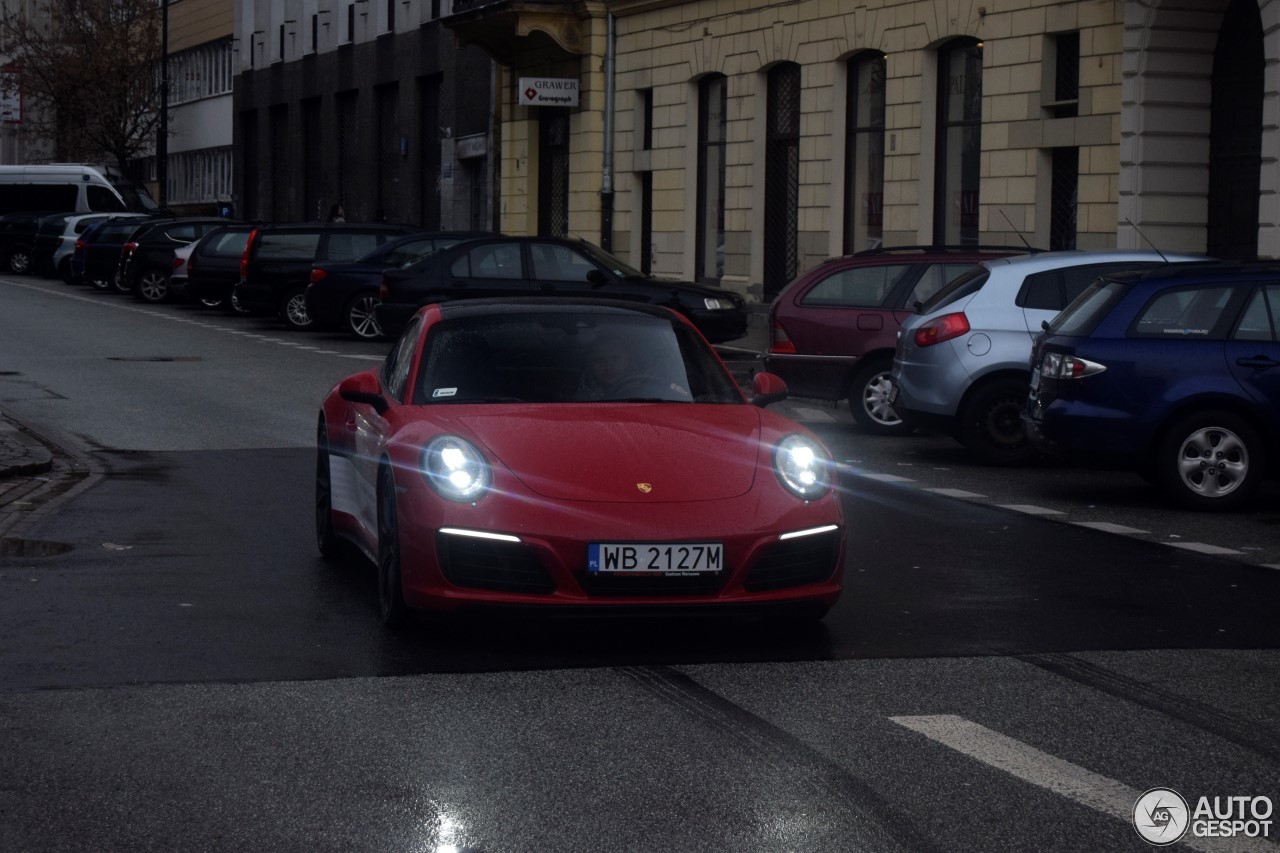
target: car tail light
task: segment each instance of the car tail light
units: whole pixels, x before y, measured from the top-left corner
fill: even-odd
[[[77,252],[84,249],[86,245],[85,240],[81,239],[77,239],[74,247]]]
[[[771,342],[769,350],[771,353],[786,354],[795,354],[798,352],[794,343],[790,338],[784,327],[775,319],[771,327]]]
[[[314,284],[318,283],[327,277],[327,272],[321,268],[313,267],[310,273],[310,283]]]
[[[380,301],[388,301],[389,297],[389,289],[384,279],[384,281],[380,284],[378,293]]]
[[[182,267],[184,263],[184,261],[181,257],[175,256],[172,262],[172,268],[176,270]]]
[[[1079,379],[1105,371],[1107,366],[1095,362],[1059,353],[1047,353],[1041,364],[1041,377],[1060,380],[1068,380]]]
[[[952,339],[969,332],[971,327],[964,313],[959,312],[941,316],[930,321],[916,329],[914,337],[915,343],[918,347],[928,347]]]
[[[247,280],[247,275],[251,251],[259,232],[257,228],[250,232],[241,260],[240,276],[242,280]]]
[[[123,245],[123,253],[131,253],[137,248],[138,244],[135,242],[129,242]]]

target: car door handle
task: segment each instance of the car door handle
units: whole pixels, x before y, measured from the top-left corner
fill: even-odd
[[[555,289],[555,285],[550,282],[539,282],[538,285],[539,289],[543,291],[551,291]]]
[[[462,280],[455,280],[452,284],[453,287],[458,288],[465,288],[467,285],[466,281]]]
[[[1240,358],[1236,360],[1237,365],[1244,367],[1251,367],[1259,370],[1263,370],[1275,367],[1280,366],[1280,361],[1264,356],[1261,355],[1248,358]]]

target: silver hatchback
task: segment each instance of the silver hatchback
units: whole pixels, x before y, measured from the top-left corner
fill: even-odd
[[[1092,282],[1102,275],[1123,270],[1149,268],[1172,262],[1203,261],[1203,256],[1162,255],[1155,252],[1114,250],[1095,252],[1055,252],[984,261],[949,283],[903,323],[897,342],[892,373],[895,409],[911,426],[951,434],[986,463],[1009,465],[1025,463],[1037,453],[1025,434],[1020,415],[1026,401],[1030,376],[1029,360],[1034,336]]]

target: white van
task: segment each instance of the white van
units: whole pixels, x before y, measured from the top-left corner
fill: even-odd
[[[115,168],[75,164],[52,164],[46,165],[0,166],[0,215],[22,212],[157,212],[159,208],[143,187],[126,179]]]

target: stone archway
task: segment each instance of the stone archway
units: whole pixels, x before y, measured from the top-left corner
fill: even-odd
[[[1231,0],[1203,0],[1197,5],[1175,5],[1166,0],[1127,0],[1125,15],[1125,45],[1122,96],[1118,246],[1128,248],[1146,248],[1148,239],[1163,250],[1205,252],[1210,244],[1209,200],[1211,183],[1241,180],[1223,168],[1210,170],[1210,150],[1214,129],[1212,100],[1215,62],[1219,49],[1219,38]],[[1262,169],[1253,187],[1260,204],[1255,221],[1258,253],[1273,257],[1280,253],[1280,188],[1267,179],[1268,170]],[[1266,33],[1261,46],[1266,65],[1273,69],[1272,79],[1261,88],[1261,101],[1277,103],[1278,94],[1274,71],[1280,51],[1280,2],[1265,0],[1259,5],[1261,26]],[[1258,107],[1261,123],[1259,162],[1273,162],[1280,147],[1276,109],[1264,111]],[[1224,39],[1223,50],[1238,50]]]

